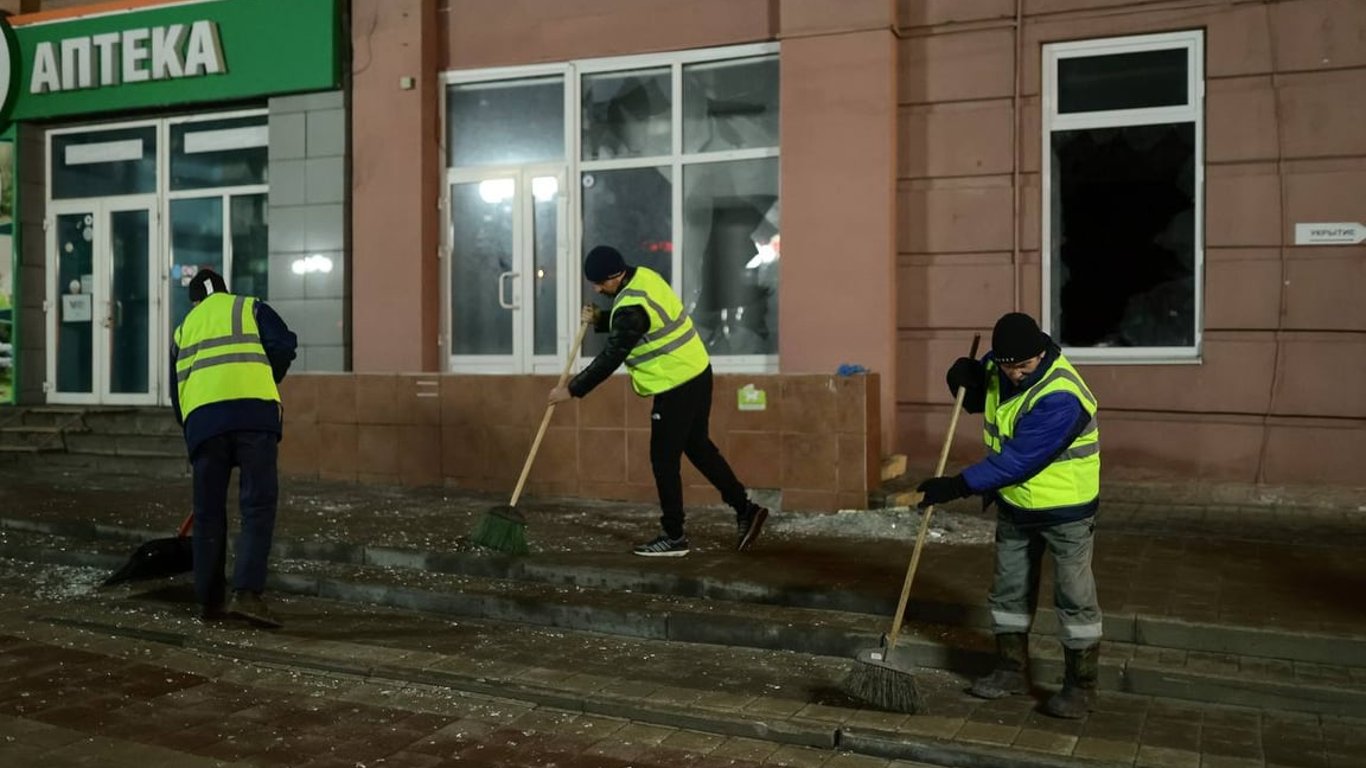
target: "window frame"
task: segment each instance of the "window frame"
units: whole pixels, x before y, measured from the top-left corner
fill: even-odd
[[[777,41],[668,52],[571,60],[549,64],[446,71],[441,76],[440,134],[441,138],[440,167],[444,184],[441,194],[442,228],[442,358],[447,370],[453,370],[449,339],[452,298],[450,294],[450,214],[447,196],[451,182],[494,168],[481,166],[450,167],[446,147],[449,86],[454,85],[562,74],[565,88],[565,174],[568,193],[567,241],[561,246],[568,249],[573,278],[565,280],[560,289],[558,360],[534,354],[527,374],[559,371],[577,325],[580,306],[585,300],[582,286],[583,220],[582,175],[587,172],[660,167],[671,167],[672,267],[671,285],[680,293],[683,270],[683,172],[688,165],[781,157],[781,136],[773,147],[688,154],[683,153],[683,68],[690,64],[738,59],[779,56],[780,45]],[[670,154],[605,160],[582,159],[582,77],[587,76],[667,67],[671,73]],[[778,353],[753,355],[712,355],[712,367],[718,372],[761,374],[779,372]],[[589,359],[581,357],[574,365],[579,368]]]
[[[439,195],[440,237],[439,251],[441,291],[439,344],[442,369],[446,372],[477,375],[511,373],[503,363],[480,364],[458,361],[453,349],[452,322],[454,310],[451,290],[453,238],[451,188],[453,184],[474,183],[490,177],[516,176],[524,169],[564,168],[567,175],[573,167],[569,154],[577,124],[566,119],[563,126],[566,157],[563,161],[543,160],[513,165],[487,165],[455,166],[451,164],[450,149],[447,145],[449,132],[449,93],[451,86],[554,77],[561,77],[564,81],[563,109],[568,110],[573,106],[570,82],[574,75],[569,63],[560,63],[445,71],[440,76],[439,157],[442,185]],[[533,350],[526,355],[529,365],[525,370],[515,370],[516,375],[549,375],[561,372],[578,318],[577,305],[572,314],[566,309],[571,303],[563,280],[555,293],[559,307],[556,356],[536,355]],[[573,248],[576,241],[577,226],[567,221],[567,242],[558,243],[560,249]],[[514,248],[519,248],[521,240],[529,236],[523,221],[523,228],[514,231]]]
[[[1201,29],[1173,32],[1094,39],[1044,44],[1042,54],[1040,170],[1041,178],[1041,232],[1040,249],[1042,301],[1041,326],[1046,332],[1053,333],[1053,244],[1052,240],[1053,190],[1052,135],[1054,131],[1125,127],[1174,123],[1192,123],[1194,132],[1194,291],[1193,344],[1189,346],[1139,347],[1062,347],[1065,354],[1075,362],[1098,364],[1201,364],[1204,329],[1205,184],[1204,107],[1205,100],[1204,33]],[[1187,59],[1187,101],[1186,105],[1059,114],[1058,109],[1058,61],[1065,59],[1185,48]]]
[[[179,287],[171,284],[168,269],[172,262],[170,209],[173,200],[204,197],[223,199],[224,255],[224,271],[230,279],[232,275],[232,250],[229,199],[240,195],[269,194],[270,182],[257,184],[172,191],[170,187],[171,127],[175,125],[250,117],[269,118],[269,108],[265,106],[242,106],[219,111],[208,110],[166,116],[107,121],[93,120],[57,126],[43,131],[45,230],[63,206],[78,206],[85,201],[127,201],[143,197],[152,201],[153,227],[159,241],[150,259],[160,288],[154,297],[156,307],[150,316],[157,330],[153,340],[154,347],[163,348],[169,345],[171,303],[170,293]],[[152,193],[66,198],[53,198],[53,139],[58,136],[153,126],[156,130],[156,185]],[[48,403],[100,402],[100,394],[76,395],[56,392],[55,362],[50,362],[44,386]],[[155,403],[164,406],[171,405],[170,390],[174,382],[169,381],[166,365],[155,365]],[[49,284],[44,293],[48,300],[55,303],[50,277],[53,273],[51,246],[45,234],[44,244]],[[45,330],[48,361],[55,361],[55,328]]]

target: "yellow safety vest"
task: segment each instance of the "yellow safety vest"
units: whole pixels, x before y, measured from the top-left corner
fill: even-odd
[[[244,399],[255,399],[279,402],[280,398],[269,360],[262,346],[253,310],[255,298],[220,293],[209,296],[192,309],[173,335],[178,351],[176,362],[178,396],[182,419],[187,417],[198,407],[216,402]]]
[[[984,439],[989,450],[999,453],[1012,436],[1019,418],[1030,411],[1039,398],[1055,392],[1068,392],[1076,396],[1090,417],[1089,423],[1065,451],[1040,472],[1022,483],[1001,488],[997,492],[1003,500],[1019,509],[1041,511],[1086,504],[1096,499],[1099,493],[1100,453],[1098,424],[1096,419],[1097,401],[1077,371],[1063,355],[1059,356],[1029,389],[1001,403],[998,367],[994,361],[987,361],[987,388],[985,408]]]
[[[678,387],[700,374],[709,365],[709,357],[693,323],[684,310],[682,303],[670,286],[659,274],[645,267],[637,267],[634,275],[613,300],[612,316],[622,307],[639,306],[645,310],[650,322],[649,328],[625,359],[635,392],[641,396],[650,396]]]

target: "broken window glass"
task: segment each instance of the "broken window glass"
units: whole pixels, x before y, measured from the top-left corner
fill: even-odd
[[[774,158],[699,164],[684,166],[684,249],[682,299],[710,353],[715,355],[778,354],[779,206],[779,159]]]
[[[1196,344],[1196,170],[1195,123],[1181,123],[1055,131],[1051,133],[1052,192],[1051,211],[1052,327],[1058,342],[1067,347],[1187,347]]]
[[[622,73],[587,75],[582,78],[582,159],[587,160],[601,160],[669,155],[672,151],[672,107],[671,74],[668,67]]]
[[[779,69],[777,56],[690,64],[683,67],[684,135],[684,151],[688,153],[714,152],[779,146]]]

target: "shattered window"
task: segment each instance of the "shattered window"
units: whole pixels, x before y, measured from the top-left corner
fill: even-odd
[[[683,68],[684,78],[684,151],[689,153],[712,152],[778,146],[778,122],[779,70],[777,57],[765,57],[692,64]]]
[[[1054,335],[1062,345],[1072,347],[1181,347],[1195,344],[1195,169],[1194,124],[1192,123],[1060,131],[1052,133],[1053,194],[1052,227]]]
[[[668,68],[630,72],[587,75],[582,78],[582,159],[587,160],[603,160],[668,155],[671,151],[671,74]]]
[[[1199,355],[1203,269],[1201,164],[1203,75],[1200,70],[1202,35],[1199,31],[1047,45],[1045,49],[1045,109],[1044,218],[1045,319],[1050,335],[1074,357],[1084,360],[1191,360]]]
[[[776,53],[749,50],[742,57],[724,49],[709,54],[660,55],[641,68],[639,58],[622,61],[631,68],[594,70],[581,74],[580,174],[582,254],[603,243],[618,248],[628,265],[649,267],[673,283],[711,356],[742,369],[778,355],[777,317],[781,243],[779,231],[779,62]],[[602,338],[588,337],[582,353],[590,357],[601,348]],[[593,287],[584,281],[580,294],[591,299]]]

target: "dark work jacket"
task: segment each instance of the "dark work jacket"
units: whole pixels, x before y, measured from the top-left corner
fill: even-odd
[[[568,382],[567,388],[572,396],[581,398],[609,377],[626,359],[632,349],[639,343],[641,338],[649,329],[650,320],[646,310],[637,304],[620,308],[614,314],[609,310],[600,314],[597,331],[610,331],[606,346],[585,369]],[[635,267],[628,268],[626,280],[622,284],[623,290],[635,275]]]
[[[282,437],[282,405],[276,402],[258,399],[243,399],[214,402],[196,408],[186,421],[181,413],[176,382],[176,360],[179,350],[173,341],[170,352],[172,408],[178,424],[182,425],[189,455],[193,460],[195,452],[204,441],[221,434],[234,431],[256,431],[274,433],[278,439]],[[263,348],[270,362],[276,384],[282,381],[296,356],[297,338],[277,313],[262,300],[257,299],[253,304],[253,310]]]

